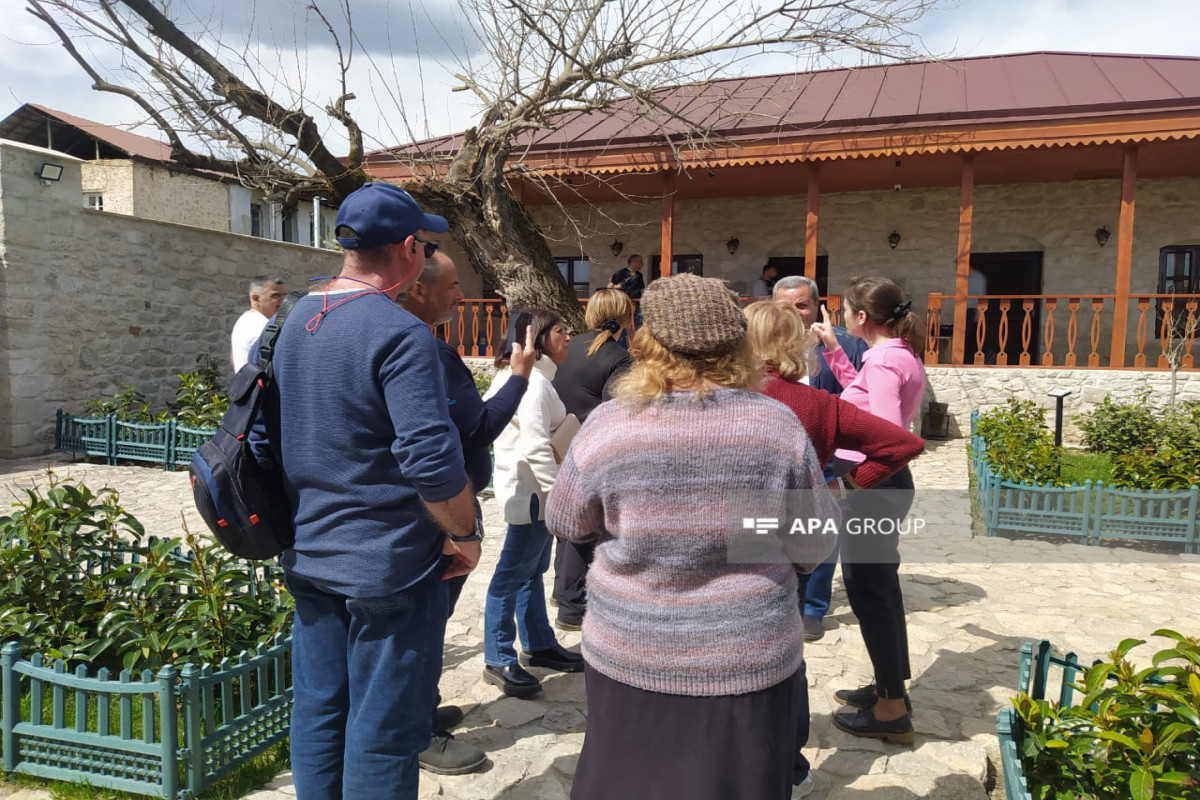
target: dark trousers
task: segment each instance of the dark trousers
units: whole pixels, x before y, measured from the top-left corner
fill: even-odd
[[[865,521],[902,520],[913,503],[913,484],[911,472],[906,468],[870,490],[852,492],[849,497],[841,535],[842,573],[850,606],[859,622],[861,633],[873,667],[877,692],[881,698],[899,698],[905,696],[905,681],[911,677],[905,612],[899,578],[899,534],[862,533],[868,526]],[[886,525],[874,525],[875,530],[886,529]]]
[[[447,588],[438,571],[402,591],[383,597],[353,598],[329,592],[290,572],[284,576],[295,601],[292,656],[293,689],[292,730],[300,733],[291,736],[291,764],[298,800],[399,800],[418,797],[418,754],[430,744],[430,729],[427,711],[434,699],[441,666],[447,607]]]
[[[581,621],[586,610],[586,579],[589,566],[594,556],[594,544],[577,544],[558,539],[555,552],[554,567],[555,574],[554,581],[553,596],[559,605],[557,617],[565,622],[577,624]]]

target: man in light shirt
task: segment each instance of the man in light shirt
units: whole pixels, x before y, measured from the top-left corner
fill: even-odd
[[[249,287],[250,308],[239,317],[233,329],[231,337],[231,356],[233,369],[235,373],[248,362],[251,351],[269,320],[278,310],[287,294],[286,286],[281,279],[271,276],[256,276],[251,281]]]

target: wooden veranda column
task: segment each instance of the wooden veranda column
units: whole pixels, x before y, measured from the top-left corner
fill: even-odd
[[[805,277],[815,281],[817,277],[818,242],[819,190],[819,164],[810,162],[807,167],[807,203],[805,237]]]
[[[960,204],[956,266],[955,297],[951,364],[956,365],[964,365],[967,318],[967,301],[969,282],[973,206],[974,154],[966,154],[963,159],[961,170]]]
[[[663,173],[663,185],[661,219],[661,244],[660,277],[670,277],[673,258],[673,206],[676,187],[676,170],[669,170]]]
[[[1138,152],[1137,146],[1126,146],[1124,151],[1118,232],[1116,268],[1114,286],[1115,301],[1110,351],[1110,367],[1123,367],[1125,362],[1126,326],[1127,328],[1133,239]]]

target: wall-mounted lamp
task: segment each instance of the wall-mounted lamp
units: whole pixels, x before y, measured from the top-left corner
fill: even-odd
[[[614,240],[609,249],[613,257],[615,258],[619,256],[623,249],[623,243],[619,240]]]
[[[741,244],[737,237],[731,237],[725,244],[730,255],[735,254]]]
[[[1110,234],[1105,225],[1095,231],[1095,238],[1098,245],[1102,247],[1106,244],[1110,237]]]
[[[895,230],[887,237],[887,243],[891,249],[895,250],[901,241],[901,235]]]
[[[62,166],[45,161],[35,173],[43,186],[48,186],[60,180],[63,170]]]

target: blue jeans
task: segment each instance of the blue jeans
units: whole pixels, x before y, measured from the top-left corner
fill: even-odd
[[[836,545],[829,556],[810,573],[798,575],[798,596],[802,615],[822,619],[828,611],[831,600],[833,581],[838,561],[840,545]]]
[[[530,498],[531,519],[536,520],[528,525],[508,525],[505,541],[486,596],[484,655],[486,665],[500,667],[517,664],[518,660],[514,645],[518,630],[524,651],[529,652],[555,647],[557,641],[547,617],[543,577],[550,565],[553,540],[543,521],[538,521],[538,499],[535,495]]]
[[[418,797],[418,754],[430,745],[430,715],[440,673],[448,602],[441,568],[407,589],[384,597],[352,598],[322,590],[313,583],[288,572],[285,580],[295,599],[292,660],[294,702],[292,714],[291,763],[298,800],[392,800]]]

